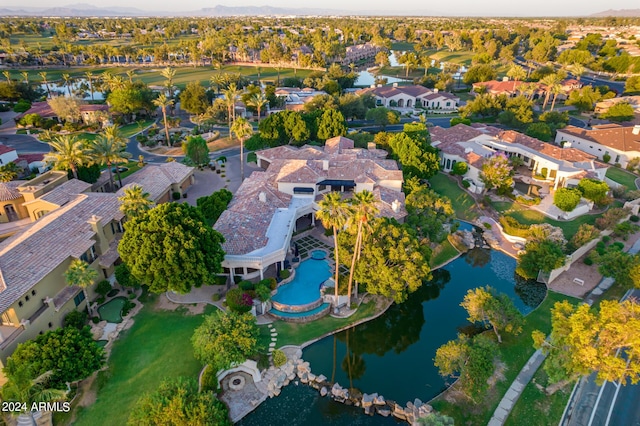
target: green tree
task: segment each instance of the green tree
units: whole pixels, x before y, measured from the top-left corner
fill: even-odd
[[[384,107],[377,107],[368,110],[365,115],[366,120],[372,120],[376,125],[381,126],[384,130],[388,124],[397,124],[399,121],[398,113],[397,112]]]
[[[352,284],[356,261],[360,256],[363,235],[365,230],[370,231],[370,224],[379,211],[375,205],[376,201],[372,193],[366,190],[355,193],[351,201],[351,212],[352,210],[351,222],[357,224],[357,229],[356,240],[350,270],[348,285],[348,300],[351,301],[351,294]]]
[[[338,302],[339,288],[339,256],[338,229],[342,230],[348,221],[351,214],[350,208],[339,192],[329,192],[322,197],[324,198],[317,203],[319,208],[316,212],[316,218],[320,220],[326,229],[333,229],[334,245],[335,269],[335,275],[334,279],[335,287],[334,302],[337,307]]]
[[[245,180],[244,179],[244,166],[245,162],[244,149],[244,145],[245,139],[249,137],[253,132],[253,128],[249,122],[243,117],[234,120],[230,128],[230,133],[235,135],[240,141],[240,169],[241,181]]]
[[[53,98],[48,99],[47,103],[56,116],[61,120],[74,123],[79,121],[81,116],[80,108],[83,103],[80,99],[73,97],[58,96]]]
[[[209,102],[207,97],[205,88],[201,85],[199,81],[193,81],[188,83],[185,89],[180,94],[180,108],[194,115],[202,114],[206,111],[209,105]]]
[[[607,202],[607,196],[610,188],[606,182],[600,181],[595,179],[587,178],[582,178],[578,184],[577,189],[581,192],[583,197],[594,202],[599,205],[606,204]]]
[[[587,111],[593,111],[595,103],[601,100],[602,96],[600,93],[591,86],[586,86],[579,90],[571,91],[565,104],[574,106],[577,109],[582,112]]]
[[[640,76],[635,75],[637,76],[632,76],[627,78],[625,84],[625,94],[628,95],[636,95],[640,94]]]
[[[115,187],[113,179],[112,166],[117,164],[126,163],[131,156],[131,154],[125,151],[126,146],[115,140],[105,135],[99,135],[91,144],[89,149],[92,157],[97,164],[104,165],[106,166],[108,171],[110,188],[115,189]]]
[[[600,114],[600,118],[607,119],[611,121],[617,122],[632,121],[635,116],[635,112],[633,107],[627,102],[618,102],[613,105],[604,113]]]
[[[189,136],[183,144],[182,147],[187,159],[194,165],[205,165],[209,163],[209,149],[206,141],[202,137],[198,135],[199,136]]]
[[[224,403],[218,400],[212,392],[204,391],[198,391],[198,382],[193,378],[180,377],[176,379],[164,379],[154,391],[139,398],[130,414],[127,424],[131,426],[197,425],[202,426],[233,426],[229,418],[228,410]]]
[[[104,352],[93,339],[90,329],[86,326],[80,330],[74,327],[65,327],[48,331],[35,339],[19,344],[13,354],[9,357],[4,371],[9,378],[21,370],[26,368],[33,377],[51,372],[48,383],[52,387],[58,389],[66,389],[66,383],[82,380],[104,365]]]
[[[450,200],[446,197],[441,196],[429,188],[422,187],[410,193],[406,198],[406,207],[408,214],[406,219],[406,223],[411,229],[415,230],[417,236],[421,239],[427,238],[431,241],[436,242],[442,242],[447,236],[447,228],[445,225],[450,224],[455,217],[455,213]]]
[[[166,67],[161,71],[161,75],[166,79],[165,83],[165,87],[167,88],[169,95],[168,97],[172,102],[174,98],[174,87],[173,80],[176,74],[176,69],[170,67]],[[173,105],[173,101],[172,103],[170,104]]]
[[[509,163],[508,157],[500,154],[496,154],[488,159],[482,166],[482,170],[480,174],[480,178],[484,183],[487,190],[490,190],[494,188],[501,190],[513,186],[512,172],[513,168]]]
[[[494,374],[494,360],[499,352],[495,342],[483,334],[471,338],[459,333],[457,340],[450,341],[437,349],[434,364],[439,370],[440,376],[460,378],[460,388],[465,395],[475,402],[475,398],[486,393],[488,386],[488,379]]]
[[[417,290],[423,282],[431,277],[429,264],[430,250],[427,246],[421,245],[417,239],[405,228],[393,220],[383,219],[377,219],[372,227],[374,231],[363,241],[361,259],[356,266],[355,279],[366,285],[367,291],[372,294],[379,294],[392,298],[398,303],[405,301],[409,294]]]
[[[529,279],[537,279],[539,271],[547,273],[554,269],[558,268],[565,264],[567,258],[564,254],[560,243],[550,240],[545,240],[541,241],[530,241],[525,244],[525,254],[519,255],[516,271],[520,276]]]
[[[500,333],[504,331],[514,335],[518,334],[522,331],[522,327],[524,320],[522,315],[515,306],[510,298],[505,294],[496,294],[495,290],[489,286],[485,288],[469,289],[461,305],[467,312],[469,316],[468,320],[472,322],[479,322],[490,325],[496,335],[498,342],[502,344],[502,337]]]
[[[340,111],[332,109],[325,109],[317,121],[317,135],[318,139],[325,140],[338,136],[343,136],[347,134],[347,128],[345,119],[343,115]]]
[[[636,282],[632,273],[640,263],[640,256],[631,254],[624,252],[620,245],[609,245],[602,253],[596,251],[591,255],[594,261],[599,264],[598,271],[604,276],[610,277],[614,278],[617,283],[626,288],[638,287]]]
[[[254,316],[247,312],[242,314],[233,312],[216,312],[205,317],[203,324],[196,329],[192,338],[195,357],[204,364],[208,364],[215,371],[226,369],[241,363],[258,352],[260,348],[258,342],[259,330]]]
[[[455,175],[461,176],[467,173],[468,169],[468,167],[467,163],[460,161],[461,162],[456,162],[452,169],[451,173]],[[518,158],[520,157],[516,157],[514,158]]]
[[[87,301],[87,308],[89,311],[90,316],[91,314],[90,305],[86,289],[93,284],[99,275],[97,271],[89,265],[86,261],[79,259],[74,259],[64,274],[67,285],[80,287],[84,293],[84,297]]]
[[[153,94],[150,89],[135,84],[130,86],[128,84],[122,87],[115,88],[108,94],[107,99],[111,111],[119,113],[129,117],[133,114],[138,114],[144,112],[148,113],[153,107]]]
[[[554,195],[554,204],[561,210],[567,212],[571,212],[576,208],[579,203],[582,196],[581,192],[577,189],[573,188],[559,188]]]
[[[389,66],[390,64],[389,57],[389,53],[385,51],[379,51],[375,56],[375,63],[380,67]]]
[[[226,209],[233,196],[231,192],[224,188],[208,196],[198,198],[196,202],[197,206],[210,225],[214,224],[220,216]]]
[[[158,107],[160,107],[162,112],[167,146],[171,146],[171,141],[168,128],[167,113],[167,107],[173,106],[173,99],[167,98],[165,94],[161,93],[157,99],[153,100],[153,104]]]
[[[149,193],[143,192],[143,188],[139,185],[136,184],[124,189],[124,195],[117,199],[121,202],[120,209],[129,219],[132,219],[141,216],[151,209],[153,202],[149,199],[150,195]]]
[[[493,80],[495,80],[497,76],[497,72],[493,66],[488,64],[479,64],[473,66],[468,69],[463,78],[463,82],[468,85],[478,82],[483,82]]]
[[[574,306],[567,301],[557,302],[552,309],[551,314],[552,333],[549,340],[545,340],[545,334],[537,330],[533,332],[534,346],[548,355],[544,367],[552,383],[570,381],[597,371],[598,384],[606,381],[617,382],[618,385],[637,384],[640,380],[640,355],[637,330],[640,329],[640,313],[637,302],[627,300],[623,302],[603,300],[597,309],[592,309],[587,303]],[[625,357],[620,356],[621,351],[625,353]]]
[[[389,138],[388,143],[394,155],[402,165],[403,173],[407,176],[416,176],[427,179],[435,175],[439,169],[439,159],[435,150],[429,145],[428,140],[421,140],[418,138],[412,138],[405,132],[395,134]]]
[[[260,123],[261,113],[262,109],[270,102],[261,91],[260,93],[254,94],[246,101],[247,105],[252,107],[256,109],[258,117],[258,123]]]
[[[15,162],[10,162],[0,167],[0,182],[9,182],[17,178],[19,174],[22,170]]]
[[[129,267],[134,277],[149,286],[149,290],[156,293],[171,291],[186,293],[193,287],[213,284],[216,273],[220,272],[224,253],[221,247],[224,237],[205,223],[207,222],[198,209],[187,204],[165,203],[150,210],[147,214],[134,218],[127,223],[124,235],[118,246],[118,250],[122,259]]]

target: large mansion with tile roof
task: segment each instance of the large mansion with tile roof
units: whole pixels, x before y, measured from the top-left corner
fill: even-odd
[[[62,326],[65,315],[74,309],[85,309],[86,302],[81,288],[68,286],[63,276],[73,259],[83,259],[99,272],[100,279],[110,279],[119,260],[117,246],[123,232],[124,214],[120,211],[119,194],[98,192],[91,192],[92,185],[75,179],[68,180],[66,171],[49,171],[29,181],[17,181],[1,184],[0,198],[6,212],[6,204],[11,203],[26,223],[0,244],[0,368],[19,343],[35,338],[48,330]],[[130,184],[139,183],[156,203],[167,201],[171,192],[182,192],[191,183],[193,168],[176,163],[168,163],[156,166],[146,166],[126,179]],[[90,287],[87,291],[90,298],[96,295]]]
[[[596,125],[589,129],[585,129],[573,126],[567,126],[557,131],[555,142],[559,143],[564,142],[565,147],[569,146],[598,158],[602,161],[605,154],[609,154],[610,158],[609,163],[614,164],[619,163],[622,167],[626,167],[629,161],[640,156],[640,126],[624,126],[617,124]]]
[[[314,214],[318,207],[317,203],[327,192],[338,191],[347,195],[367,189],[374,194],[381,215],[403,221],[405,216],[402,172],[395,161],[386,159],[387,151],[372,148],[368,149],[354,148],[354,142],[344,137],[328,139],[324,147],[306,146],[300,148],[281,146],[256,152],[258,163],[265,170],[252,173],[241,185],[228,207],[213,227],[225,236],[226,242],[222,245],[226,253],[223,265],[227,274],[249,278],[263,275],[268,266],[284,261],[290,247],[290,240],[299,218],[308,216],[314,224]]]
[[[607,166],[597,161],[595,156],[567,146],[563,147],[544,142],[512,130],[506,131],[490,126],[478,124],[471,126],[461,124],[445,129],[437,126],[430,129],[432,144],[440,150],[441,170],[447,172],[452,170],[456,162],[464,161],[469,167],[464,177],[471,185],[469,189],[473,192],[480,193],[484,190],[484,184],[480,178],[480,172],[485,161],[494,155],[501,154],[520,157],[534,175],[542,176],[552,184],[553,189],[576,183],[580,179],[587,176],[603,179]]]
[[[436,89],[429,89],[423,86],[415,85],[402,86],[394,83],[392,86],[386,86],[372,87],[359,90],[356,93],[361,96],[367,94],[371,95],[375,98],[377,106],[405,108],[417,108],[419,107],[432,109],[457,110],[460,99],[454,95],[444,92],[440,92]]]

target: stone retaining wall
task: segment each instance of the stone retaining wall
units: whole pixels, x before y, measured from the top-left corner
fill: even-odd
[[[314,309],[321,305],[323,302],[322,298],[320,298],[308,304],[300,305],[290,305],[277,302],[271,300],[273,308],[283,312],[288,312],[297,313],[309,311]]]
[[[279,316],[270,312],[267,313],[272,317],[277,320],[281,320],[286,322],[299,323],[303,323],[310,322],[325,316],[330,312],[331,307],[330,305],[315,314],[310,315],[295,317],[289,317]]]

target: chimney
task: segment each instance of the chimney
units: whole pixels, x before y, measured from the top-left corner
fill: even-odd
[[[90,219],[86,222],[91,226],[92,231],[96,234],[95,236],[98,246],[99,253],[105,253],[109,247],[109,243],[104,232],[102,222],[102,218],[95,215],[92,215]]]
[[[370,88],[374,88],[377,86],[375,84],[371,84],[370,87]]]
[[[632,130],[632,134],[635,135],[639,135],[640,133],[640,125],[634,125],[633,129]]]
[[[434,87],[433,93],[439,93],[439,89],[435,88]]]
[[[392,210],[397,213],[399,211],[400,207],[400,203],[397,199],[393,201],[391,205]]]
[[[322,163],[323,167],[323,171],[328,171],[329,169],[329,160],[323,160]]]
[[[259,201],[263,203],[265,203],[267,202],[266,197],[266,193],[264,192],[260,192],[259,195]]]
[[[393,85],[393,87],[398,87],[398,83],[396,82],[394,82]]]
[[[509,79],[506,75],[505,77],[503,77],[502,81],[504,82],[509,81]]]

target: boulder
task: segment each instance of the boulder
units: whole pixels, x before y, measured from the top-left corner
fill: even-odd
[[[309,372],[307,375],[309,381],[315,381],[316,377],[314,373]]]
[[[275,395],[273,396],[279,396],[281,392],[281,389],[278,389],[274,390],[273,394]]]
[[[327,379],[327,377],[321,374],[322,375],[320,375],[316,377],[316,381],[319,383],[325,382]]]
[[[394,417],[395,417],[402,420],[406,420],[407,417],[405,411],[400,405],[396,404],[394,408],[392,413]]]
[[[326,387],[323,386],[320,390],[320,393],[322,397],[326,396],[328,392]]]
[[[361,402],[362,407],[367,408],[371,406],[372,406],[374,401],[378,394],[374,394],[370,395],[366,393],[364,393],[362,397]]]
[[[364,407],[364,413],[367,415],[373,416],[375,414],[375,410],[374,410],[373,406],[366,406],[368,407]]]
[[[391,413],[391,410],[390,410],[386,408],[378,408],[376,412],[384,417],[388,417]]]
[[[375,397],[373,403],[375,405],[385,405],[386,403],[384,396],[380,395]]]

